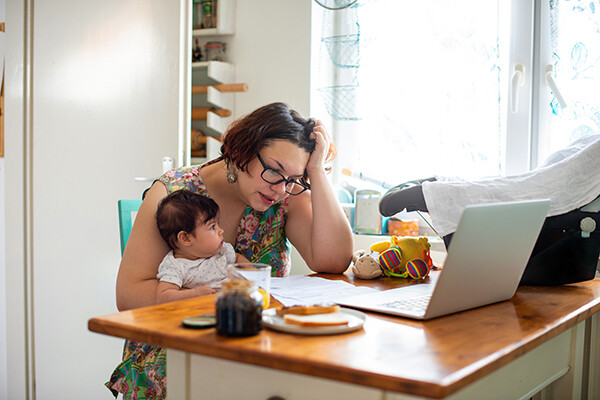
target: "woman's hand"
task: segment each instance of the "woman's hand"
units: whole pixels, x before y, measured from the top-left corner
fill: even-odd
[[[235,263],[250,263],[250,261],[244,256],[238,253],[236,253],[236,256]]]
[[[351,228],[325,173],[326,166],[336,156],[336,151],[329,135],[321,122],[317,121],[312,134],[316,141],[316,146],[309,158],[306,168],[312,189],[300,195],[289,197],[289,207],[288,220],[286,224],[286,235],[300,253],[310,269],[316,272],[337,273],[343,273],[349,266],[353,251],[353,240]]]
[[[321,173],[325,170],[325,165],[335,157],[336,153],[335,147],[332,142],[331,138],[325,127],[320,120],[316,120],[316,124],[310,137],[316,139],[316,145],[314,150],[310,156],[306,168],[309,178],[315,174]]]

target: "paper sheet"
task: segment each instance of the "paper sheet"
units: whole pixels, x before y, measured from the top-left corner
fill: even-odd
[[[288,277],[278,278],[271,278],[270,291],[273,296],[285,306],[317,304],[322,303],[335,303],[337,299],[348,296],[368,293],[377,291],[376,289],[365,287],[357,287],[347,282],[339,280],[330,280],[318,277],[314,277],[299,275],[292,275]]]

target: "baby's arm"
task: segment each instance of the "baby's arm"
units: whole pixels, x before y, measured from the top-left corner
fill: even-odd
[[[175,284],[169,282],[159,281],[157,289],[157,303],[164,303],[211,294],[217,293],[215,292],[217,291],[207,286],[200,286],[193,288],[182,288]]]

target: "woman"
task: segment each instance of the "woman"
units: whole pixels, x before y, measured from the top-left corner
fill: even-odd
[[[275,275],[286,276],[290,269],[290,252],[288,240],[295,246],[312,271],[330,273],[343,273],[349,265],[353,249],[352,233],[348,222],[326,177],[325,164],[335,157],[335,148],[322,124],[311,119],[305,119],[283,103],[274,103],[260,108],[232,124],[224,136],[221,157],[200,167],[186,167],[169,172],[156,181],[147,192],[139,210],[124,253],[117,278],[117,307],[122,310],[156,304],[157,268],[169,249],[158,232],[155,216],[158,202],[172,191],[187,188],[211,197],[219,206],[225,241],[234,244],[235,250],[253,262],[263,262],[271,265]],[[127,340],[123,360],[107,385],[114,390],[143,393],[160,398],[166,393],[164,349]]]

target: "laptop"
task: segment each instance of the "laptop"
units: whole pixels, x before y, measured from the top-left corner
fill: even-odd
[[[382,291],[336,299],[336,303],[343,306],[416,319],[425,320],[510,299],[515,293],[550,207],[550,200],[532,200],[513,202],[474,205],[468,206],[464,209],[457,228],[452,238],[444,265],[435,284],[424,283]]]

